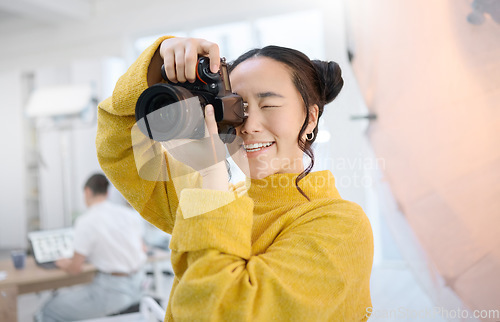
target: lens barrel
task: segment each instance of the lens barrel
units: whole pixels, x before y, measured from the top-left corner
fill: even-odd
[[[145,90],[140,96],[136,105],[136,120],[140,130],[143,134],[156,141],[167,141],[173,139],[187,138],[198,139],[204,137],[204,118],[199,97],[194,95],[183,87],[160,83],[152,86]]]

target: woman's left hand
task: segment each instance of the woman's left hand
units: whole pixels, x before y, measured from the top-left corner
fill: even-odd
[[[225,162],[226,153],[226,149],[224,144],[219,137],[218,130],[214,115],[213,106],[209,104],[205,108],[205,137],[201,139],[177,139],[161,143],[175,159],[189,166],[200,173],[203,179],[203,183],[202,188],[209,189],[227,191],[229,186],[228,182],[229,180]]]
[[[217,125],[215,120],[214,109],[212,105],[207,105],[205,108],[205,117],[206,129],[210,138],[210,142],[212,146],[212,155],[213,165],[200,171],[203,178],[203,188],[217,190],[228,191],[229,185],[228,183],[229,179],[225,161],[225,148],[224,144],[219,137]],[[220,157],[217,157],[217,152],[224,151],[224,159],[219,162]]]

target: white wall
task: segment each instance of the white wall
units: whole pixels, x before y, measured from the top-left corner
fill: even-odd
[[[24,140],[22,106],[22,81],[20,72],[9,72],[0,74],[0,113],[2,122],[0,124],[0,138],[2,138],[2,147],[0,173],[0,247],[24,247],[26,243],[26,221],[25,212],[26,208],[25,191],[25,163]]]

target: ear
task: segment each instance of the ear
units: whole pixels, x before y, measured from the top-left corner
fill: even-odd
[[[86,198],[89,198],[93,196],[92,190],[88,187],[85,187],[84,189],[84,193]]]
[[[309,117],[308,124],[306,128],[304,133],[307,134],[312,132],[317,125],[319,112],[319,108],[317,104],[316,104],[309,106]]]

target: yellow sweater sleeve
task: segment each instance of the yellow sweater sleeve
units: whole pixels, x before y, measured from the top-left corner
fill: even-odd
[[[99,104],[98,111],[98,127],[96,141],[97,154],[100,165],[108,178],[138,212],[147,220],[167,233],[171,233],[175,222],[175,215],[178,204],[178,192],[183,188],[179,185],[174,186],[172,178],[176,177],[172,172],[177,171],[177,178],[182,171],[188,174],[180,180],[185,186],[195,187],[200,186],[201,182],[198,173],[184,169],[188,167],[168,157],[161,145],[143,137],[143,142],[132,142],[132,131],[136,122],[135,117],[135,105],[141,93],[148,88],[147,73],[151,59],[163,40],[170,37],[165,36],[160,38],[139,56],[124,75],[119,80],[116,85],[112,96]],[[147,169],[158,170],[158,173],[139,173],[139,169]],[[149,163],[145,168],[143,164],[138,164],[138,159],[146,159]],[[147,148],[142,149],[141,144]],[[132,144],[136,146],[135,151]]]
[[[199,216],[179,216],[173,231],[170,247],[172,251],[172,262],[178,282],[171,294],[166,321],[366,321],[366,308],[370,306],[369,283],[373,249],[372,235],[370,223],[360,207],[355,204],[340,200],[338,205],[318,206],[311,202],[307,212],[281,232],[265,253],[251,256],[251,237],[253,202],[250,198],[243,196],[224,206]],[[183,203],[193,199],[201,204],[208,203],[226,193],[196,189],[184,190],[180,201],[179,214],[184,210]],[[357,222],[339,223],[337,215],[348,212],[359,214]]]

